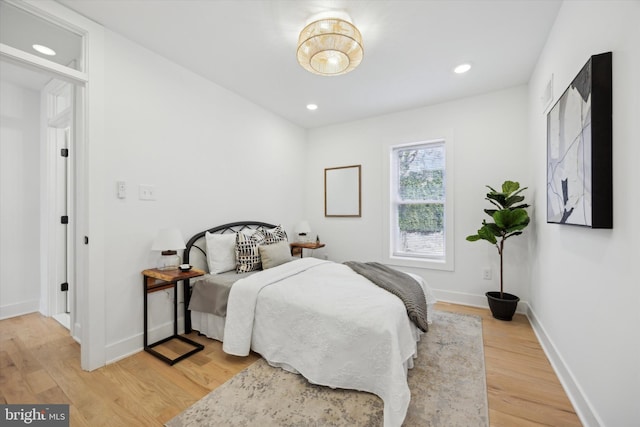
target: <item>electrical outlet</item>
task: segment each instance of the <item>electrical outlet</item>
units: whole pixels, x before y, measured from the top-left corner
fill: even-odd
[[[490,273],[492,273],[490,268],[484,268],[483,271],[483,279],[486,280],[491,280],[492,274]]]
[[[152,201],[156,200],[155,191],[155,186],[151,185],[146,185],[140,184],[139,187],[139,200]]]

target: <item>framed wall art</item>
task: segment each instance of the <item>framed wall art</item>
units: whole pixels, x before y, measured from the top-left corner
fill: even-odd
[[[612,54],[609,52],[592,56],[549,112],[547,116],[547,223],[567,224],[595,228],[613,228],[612,161]]]
[[[325,194],[325,217],[361,217],[361,165],[355,165],[353,166],[348,166],[329,168],[325,168],[324,172]]]

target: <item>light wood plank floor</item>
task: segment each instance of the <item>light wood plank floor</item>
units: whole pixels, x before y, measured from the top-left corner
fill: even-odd
[[[72,426],[160,426],[255,361],[258,355],[240,358],[225,354],[218,342],[191,334],[191,338],[206,345],[204,350],[171,367],[147,353],[142,352],[92,372],[82,371],[79,364],[79,345],[69,337],[68,332],[54,320],[36,313],[0,321],[0,403],[69,403]],[[437,303],[438,310],[478,315],[482,317],[487,384],[491,426],[580,426],[580,422],[540,346],[526,317],[517,315],[512,322],[504,322],[493,319],[488,310],[443,303]],[[164,352],[180,351],[178,342],[165,347]]]

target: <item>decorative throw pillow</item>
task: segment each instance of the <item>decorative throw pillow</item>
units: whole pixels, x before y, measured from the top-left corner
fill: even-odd
[[[291,261],[292,259],[288,242],[285,241],[281,241],[276,243],[267,245],[262,245],[258,246],[263,269],[268,269],[287,262]]]
[[[262,233],[264,233],[265,237],[265,241],[263,244],[269,245],[275,243],[288,240],[286,232],[281,225],[279,225],[272,229],[261,229]]]
[[[233,270],[236,268],[236,256],[235,251],[236,241],[236,237],[235,233],[221,234],[215,234],[206,232],[205,237],[208,267],[211,274],[217,274]]]
[[[236,233],[235,253],[236,257],[236,272],[240,273],[258,270],[261,268],[261,260],[258,246],[264,242],[265,238],[264,233],[259,230],[249,236],[241,232]]]

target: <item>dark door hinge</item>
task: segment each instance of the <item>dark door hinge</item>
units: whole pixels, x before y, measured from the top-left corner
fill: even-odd
[[[69,149],[67,148],[62,148],[61,151],[61,156],[64,157],[68,157],[69,155]]]
[[[61,282],[60,288],[61,286],[61,291],[68,291],[69,289],[69,284],[66,282],[62,283]]]
[[[61,216],[61,224],[68,224],[69,222],[69,218],[66,214],[65,216]]]

